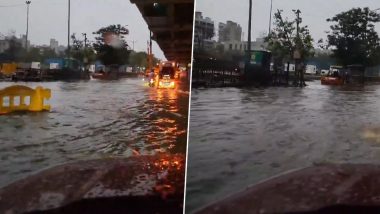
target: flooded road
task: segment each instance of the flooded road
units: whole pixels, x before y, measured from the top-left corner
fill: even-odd
[[[9,183],[43,169],[68,162],[92,159],[114,157],[129,157],[139,155],[174,154],[185,154],[186,150],[188,106],[189,93],[184,90],[158,90],[146,87],[141,79],[136,78],[113,81],[99,81],[95,80],[79,82],[18,83],[34,88],[39,85],[51,89],[53,97],[47,102],[52,108],[52,112],[12,114],[13,115],[0,116],[0,186],[4,186]],[[15,83],[0,82],[0,89],[14,84]]]
[[[190,137],[188,161],[186,207],[187,211],[192,211],[205,205],[239,191],[243,190],[250,185],[284,172],[321,163],[371,163],[380,164],[380,85],[370,85],[363,87],[336,87],[322,86],[319,81],[309,83],[308,88],[273,88],[261,89],[253,88],[249,89],[227,88],[203,89],[193,89],[190,120]]]

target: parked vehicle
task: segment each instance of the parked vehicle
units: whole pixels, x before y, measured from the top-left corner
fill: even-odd
[[[317,67],[314,65],[308,65],[307,64],[305,73],[307,74],[316,75],[317,73]]]
[[[341,85],[345,84],[345,74],[343,70],[343,67],[339,66],[331,66],[329,71],[327,75],[321,77],[321,84],[326,85]]]
[[[12,75],[12,80],[15,81],[41,81],[43,80],[42,71],[39,69],[35,69],[29,68],[31,69],[25,69],[19,70]]]

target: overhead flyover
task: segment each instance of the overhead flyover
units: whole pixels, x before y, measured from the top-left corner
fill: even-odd
[[[194,4],[194,0],[129,0],[134,4],[135,4],[140,11],[153,34],[153,40],[155,40],[164,53],[166,58],[171,61],[176,61],[182,63],[188,63],[191,61],[192,43]]]

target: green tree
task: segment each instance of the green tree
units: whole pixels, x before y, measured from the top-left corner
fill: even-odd
[[[89,63],[93,63],[96,59],[96,55],[93,47],[92,47],[87,44],[86,43],[86,48],[84,41],[80,40],[77,38],[75,33],[71,35],[72,44],[71,53],[70,55],[75,59],[81,62],[85,62],[85,64]]]
[[[342,65],[357,64],[361,64],[367,66],[373,65],[379,63],[380,51],[380,42],[378,34],[375,30],[375,23],[380,22],[380,14],[367,8],[354,8],[348,11],[340,13],[332,18],[327,19],[328,22],[333,22],[334,24],[330,26],[331,30],[328,34],[327,38],[329,47],[332,47],[333,55]]]
[[[42,57],[41,56],[41,52],[39,48],[34,47],[30,47],[28,51],[25,55],[23,60],[21,61],[29,62],[36,61],[40,61]]]
[[[115,64],[120,65],[127,64],[128,62],[130,52],[128,44],[125,40],[125,36],[129,34],[129,32],[127,28],[119,24],[117,25],[112,25],[104,27],[93,33],[96,35],[96,41],[93,46],[97,53],[97,58],[104,63],[102,64],[109,65]],[[107,41],[108,35],[116,35],[115,39],[111,42]]]
[[[136,67],[147,67],[147,60],[148,54],[145,52],[136,52],[132,51],[130,54],[129,59],[129,65]],[[160,61],[157,58],[153,57],[153,65],[157,64]]]
[[[282,67],[285,62],[291,61],[297,49],[300,54],[300,62],[305,62],[310,57],[314,55],[313,39],[310,34],[310,32],[307,25],[302,26],[302,18],[296,15],[301,12],[298,10],[294,10],[296,17],[292,20],[282,18],[282,11],[278,10],[275,14],[274,24],[274,28],[270,34],[266,39],[266,41],[268,44],[267,48],[272,52],[273,61],[274,65],[275,73],[278,74],[278,68]],[[304,85],[303,72],[298,72],[301,86]],[[297,22],[299,26],[297,34],[297,32]]]
[[[52,58],[56,58],[58,56],[55,51],[56,50],[54,50],[49,47],[42,47],[41,49],[40,47],[41,59],[40,61],[44,61],[45,59]]]
[[[10,61],[19,61],[25,54],[25,49],[23,48],[21,43],[17,41],[17,38],[13,36],[13,37],[10,38],[9,43],[9,47],[8,49],[4,51],[4,53]]]

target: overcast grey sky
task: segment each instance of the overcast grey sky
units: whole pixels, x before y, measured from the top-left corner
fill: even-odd
[[[302,13],[303,23],[304,24],[308,25],[314,40],[317,41],[321,38],[326,39],[325,31],[329,30],[330,23],[326,23],[326,19],[332,17],[336,14],[350,9],[354,7],[368,7],[371,9],[375,9],[380,8],[380,0],[273,0],[273,11],[277,11],[277,9],[283,9],[285,17],[294,17],[292,9],[300,9]],[[198,0],[196,4],[197,11],[203,12],[203,16],[207,16],[213,19],[216,25],[220,22],[224,22],[227,20],[231,20],[237,22],[242,26],[244,34],[244,40],[247,40],[248,14],[249,0]],[[257,37],[264,32],[268,33],[269,24],[270,0],[253,0],[253,15],[252,30],[253,38]],[[378,33],[380,30],[380,24],[376,24],[376,29]]]
[[[88,39],[93,40],[92,32],[102,27],[112,24],[117,24],[128,25],[131,34],[126,38],[132,48],[131,40],[135,40],[135,51],[147,51],[147,41],[149,38],[149,31],[146,23],[136,6],[128,0],[71,0],[71,32],[76,34],[80,37],[82,33],[86,33],[91,36]],[[68,7],[67,0],[31,0],[30,10],[29,37],[32,44],[50,44],[50,38],[56,38],[61,45],[67,45],[67,9]],[[26,7],[25,0],[0,0],[0,33],[6,34],[12,30],[16,31],[16,35],[25,34],[26,30]],[[156,43],[154,41],[153,52],[157,58],[164,59],[164,55]]]

